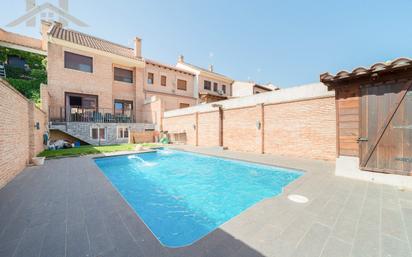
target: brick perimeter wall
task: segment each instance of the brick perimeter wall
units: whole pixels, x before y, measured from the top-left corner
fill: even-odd
[[[198,115],[198,129],[200,133],[198,133],[198,145],[201,146],[218,146],[219,144],[219,113],[215,111],[216,112],[200,113]]]
[[[0,189],[21,172],[30,161],[31,157],[43,150],[43,135],[46,128],[46,118],[45,113],[35,107],[33,103],[29,101],[9,85],[6,81],[0,80],[0,116],[2,119],[0,123]],[[34,128],[35,122],[39,122],[40,126],[39,130]]]
[[[286,155],[307,158],[333,160],[336,156],[336,124],[335,101],[334,97],[325,98],[294,102],[282,104],[268,105],[264,107],[264,146],[265,153]]]
[[[188,114],[190,115],[185,115],[163,119],[163,130],[168,131],[171,133],[186,133],[186,143],[190,145],[196,145],[196,132],[193,126],[196,125],[196,114]]]
[[[224,111],[223,128],[223,142],[225,146],[232,150],[239,151],[254,152],[258,151],[258,134],[259,132],[256,128],[256,121],[259,119],[257,115],[257,107],[246,108],[236,109]]]
[[[296,157],[329,160],[334,160],[336,156],[336,113],[334,96],[323,97],[280,103],[254,106],[235,109],[226,109],[223,113],[223,145],[234,151],[261,152]],[[218,112],[210,112],[208,113],[198,113],[198,146],[219,146],[219,121]],[[163,123],[163,129],[171,131],[185,131],[188,137],[187,144],[196,145],[196,131],[192,128],[196,123],[196,113],[164,118]],[[257,129],[260,121],[261,128]]]

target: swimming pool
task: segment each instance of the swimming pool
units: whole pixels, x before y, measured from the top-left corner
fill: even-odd
[[[96,159],[95,162],[104,174],[111,182],[161,243],[168,247],[178,247],[190,245],[246,209],[265,198],[272,197],[280,194],[285,186],[302,175],[301,172],[287,169],[196,154],[173,150],[160,149],[156,152]]]

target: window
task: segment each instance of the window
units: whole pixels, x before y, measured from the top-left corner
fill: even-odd
[[[99,137],[101,140],[105,140],[106,138],[106,128],[99,128]]]
[[[211,90],[211,82],[206,80],[204,82],[204,89],[207,90]]]
[[[17,56],[12,55],[7,57],[7,64],[11,67],[23,69],[27,68],[26,67],[26,61],[25,59],[18,56]]]
[[[180,108],[185,108],[190,107],[190,104],[184,103],[180,103],[180,107],[179,105]]]
[[[216,83],[213,83],[213,91],[217,92],[218,90],[218,83],[214,82]]]
[[[97,111],[98,103],[98,96],[90,95],[75,94],[69,93],[65,93],[66,110],[68,110],[71,114],[88,112],[86,113],[89,113],[95,111]],[[73,117],[71,118],[75,118],[77,117]]]
[[[161,78],[161,86],[166,86],[167,77],[164,75],[162,75]]]
[[[131,70],[124,69],[115,67],[114,70],[114,80],[123,82],[132,83],[133,83],[133,71]]]
[[[178,79],[177,82],[177,89],[186,91],[187,89],[187,81],[185,80]]]
[[[147,82],[149,84],[154,84],[154,74],[152,73],[148,73],[148,77]]]
[[[222,91],[225,95],[226,93],[226,85],[222,85]]]
[[[106,141],[106,128],[99,128],[93,127],[95,128],[91,128],[91,138],[95,140],[99,139],[104,141],[105,139]]]
[[[92,128],[91,131],[91,135],[92,139],[98,139],[98,128]]]
[[[133,102],[131,101],[119,100],[115,100],[114,106],[115,108],[115,114],[120,115],[124,115],[131,116],[132,114],[133,106]]]
[[[93,71],[93,58],[68,52],[64,52],[65,56],[64,57],[64,62],[65,68],[77,70],[85,72],[89,72],[92,73]]]
[[[129,131],[128,127],[118,127],[118,134],[117,132],[118,136],[117,135],[118,139],[125,139],[129,138]]]

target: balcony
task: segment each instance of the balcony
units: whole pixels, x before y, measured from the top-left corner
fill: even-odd
[[[78,106],[67,106],[66,108],[61,106],[49,106],[49,116],[51,122],[78,122],[101,123],[135,123],[135,118],[132,110],[128,111],[130,114],[113,113],[113,109],[107,108],[90,108]]]

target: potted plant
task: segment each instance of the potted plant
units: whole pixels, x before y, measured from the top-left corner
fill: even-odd
[[[40,166],[44,164],[45,158],[46,157],[34,157],[33,156],[32,161],[35,166]]]

